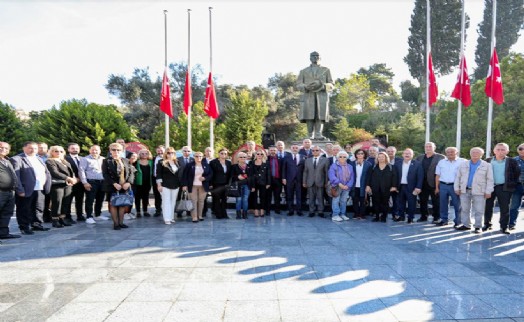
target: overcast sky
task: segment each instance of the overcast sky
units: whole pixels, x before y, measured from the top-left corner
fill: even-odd
[[[209,6],[213,6],[213,72],[217,78],[217,84],[267,85],[267,79],[276,73],[298,72],[309,64],[309,53],[315,50],[321,54],[322,64],[330,68],[334,78],[346,77],[360,68],[376,63],[386,63],[396,75],[394,81],[397,88],[401,81],[412,78],[403,59],[407,52],[407,41],[414,0],[320,1],[147,1],[60,1],[0,0],[0,101],[27,110],[48,109],[66,99],[85,98],[92,102],[120,104],[118,100],[108,94],[104,86],[110,74],[130,75],[135,67],[149,67],[153,78],[162,74],[164,61],[164,9],[168,10],[168,62],[187,61],[187,9],[191,8],[191,64],[201,64],[206,74],[209,70]],[[466,11],[471,19],[466,50],[470,74],[475,67],[474,58],[478,24],[482,18],[484,0],[466,0]],[[438,77],[439,90],[452,91],[456,76],[454,73],[444,78]],[[520,38],[513,51],[524,52],[524,41]]]

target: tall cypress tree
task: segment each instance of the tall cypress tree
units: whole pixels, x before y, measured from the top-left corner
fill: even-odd
[[[516,43],[520,35],[519,32],[523,27],[524,19],[524,0],[498,0],[497,5],[496,30],[496,46],[499,60],[509,55],[509,51],[512,45]],[[478,35],[477,45],[475,53],[475,61],[477,65],[474,74],[474,80],[485,78],[488,70],[491,53],[492,13],[493,4],[492,0],[484,0],[485,6],[484,10],[483,21],[479,24],[477,29]]]

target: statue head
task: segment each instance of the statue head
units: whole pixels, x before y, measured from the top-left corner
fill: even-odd
[[[310,60],[313,64],[317,64],[320,60],[320,56],[318,52],[315,51],[310,53]]]

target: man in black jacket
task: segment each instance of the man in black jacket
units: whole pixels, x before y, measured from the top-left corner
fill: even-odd
[[[72,197],[75,201],[75,206],[77,218],[78,221],[87,221],[83,214],[84,202],[85,189],[82,183],[79,179],[78,181],[72,188]],[[80,162],[83,157],[79,156],[80,150],[80,146],[76,143],[68,143],[67,149],[69,154],[64,158],[70,163],[76,178],[80,178],[79,177],[78,169],[79,171]],[[66,211],[66,216],[65,221],[75,225],[77,223],[72,219],[70,206]]]
[[[9,234],[9,222],[14,212],[15,202],[15,191],[17,179],[14,169],[7,156],[10,150],[10,145],[5,142],[0,142],[0,239],[18,238],[22,236],[18,235]]]

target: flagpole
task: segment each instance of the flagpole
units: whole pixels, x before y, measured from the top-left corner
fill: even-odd
[[[192,106],[189,106],[188,109],[188,115],[187,113],[188,118],[187,137],[187,144],[190,149],[192,149],[192,131],[191,124]],[[188,53],[187,72],[189,76],[190,74],[190,23],[190,15],[191,9],[187,9],[188,19]],[[189,78],[189,81],[191,85],[191,78]]]
[[[212,62],[212,56],[213,58],[212,51],[212,7],[209,7],[209,31],[210,51],[210,72],[211,74],[213,69]],[[214,120],[211,116],[210,119],[210,145],[209,145],[214,151]]]
[[[461,31],[460,64],[461,68],[465,68],[462,66],[464,54],[465,30],[465,0],[463,0],[462,3]],[[457,126],[456,143],[456,147],[460,152],[461,146],[461,128],[462,106],[462,101],[460,100],[458,101],[457,120]],[[462,99],[462,92],[463,86],[462,86],[464,79],[464,74],[462,69],[460,72],[460,96]]]
[[[165,35],[165,63],[164,61],[165,70],[167,70],[167,64],[168,66],[167,59],[167,14],[168,10],[164,10],[164,15]],[[169,117],[166,113],[165,116],[165,146],[166,148],[170,146],[169,143]]]
[[[429,54],[431,50],[430,37],[430,0],[427,0],[427,13],[426,11],[427,22],[426,57],[426,125],[425,142],[430,142],[430,119],[429,86]]]
[[[488,107],[488,123],[487,127],[486,150],[486,158],[490,157],[491,153],[491,147],[492,125],[493,103],[493,99],[489,96]],[[496,43],[495,33],[496,31],[496,0],[493,0],[492,25],[491,52],[490,50],[492,56]],[[494,77],[491,77],[492,83],[493,81]],[[493,76],[493,71],[491,68],[491,72]],[[490,85],[492,88],[492,84]],[[491,67],[491,62],[490,65]]]

